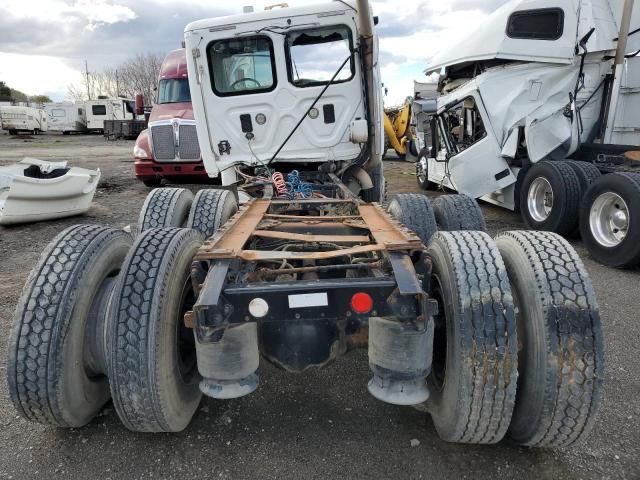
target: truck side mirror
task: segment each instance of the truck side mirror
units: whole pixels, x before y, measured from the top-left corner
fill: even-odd
[[[143,115],[144,113],[144,99],[142,94],[136,94],[135,99],[135,113],[138,117],[138,115]]]

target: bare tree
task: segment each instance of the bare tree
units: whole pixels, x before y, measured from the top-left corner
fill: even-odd
[[[120,96],[132,98],[139,93],[143,94],[146,105],[150,105],[155,97],[155,89],[164,55],[157,53],[147,53],[136,55],[117,66],[104,68],[101,72],[91,73],[78,84],[72,84],[68,86],[68,97],[75,101],[82,101],[87,99],[87,91],[93,100],[99,96],[116,97]]]

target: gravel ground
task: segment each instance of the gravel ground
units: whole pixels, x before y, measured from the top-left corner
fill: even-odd
[[[517,448],[506,441],[494,446],[469,446],[448,444],[439,440],[428,416],[413,409],[387,405],[372,398],[365,387],[369,378],[366,351],[354,351],[323,370],[301,375],[288,374],[261,362],[259,391],[245,398],[224,403],[205,398],[189,429],[179,434],[135,434],[122,427],[111,404],[86,428],[65,430],[29,423],[18,416],[9,399],[5,380],[8,332],[23,283],[42,249],[60,230],[75,223],[106,223],[120,227],[134,223],[148,189],[134,179],[131,155],[133,142],[105,143],[101,137],[49,135],[14,138],[0,133],[0,166],[28,156],[69,161],[74,165],[102,169],[102,179],[91,209],[84,217],[0,229],[0,433],[0,479],[45,478],[239,478],[403,478],[640,479],[640,379],[640,358],[634,345],[640,336],[638,309],[640,301],[640,277],[638,271],[618,271],[593,263],[580,243],[574,242],[592,276],[599,300],[605,331],[607,361],[605,398],[596,426],[585,444],[556,451]],[[397,162],[385,163],[390,193],[417,191],[412,164]],[[523,227],[517,215],[491,206],[482,205],[491,233]]]

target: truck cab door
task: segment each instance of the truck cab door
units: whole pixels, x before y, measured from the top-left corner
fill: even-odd
[[[477,198],[508,186],[515,182],[516,178],[505,159],[501,155],[501,149],[490,125],[486,111],[477,92],[473,92],[457,102],[446,105],[438,114],[438,122],[441,135],[448,151],[448,171],[453,184],[458,192]]]

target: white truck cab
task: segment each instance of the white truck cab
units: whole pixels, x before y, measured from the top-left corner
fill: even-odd
[[[605,124],[611,124],[616,134],[610,139],[611,143],[639,144],[640,129],[624,124],[624,111],[609,116],[607,97],[611,95],[613,63],[622,16],[623,0],[513,0],[497,10],[474,32],[434,57],[424,73],[440,73],[438,104],[433,126],[437,131],[430,158],[423,157],[418,169],[427,172],[428,180],[513,210],[518,208],[518,175],[521,170],[544,160],[560,160],[572,157],[583,146],[603,137]],[[633,100],[630,96],[640,85],[640,70],[634,67],[640,60],[629,57],[623,70],[627,88],[612,94],[615,98],[626,93],[625,104]],[[640,34],[628,37],[627,53],[640,49]],[[640,26],[640,9],[636,9],[631,19],[631,30]]]
[[[359,29],[355,2],[335,2],[296,8],[276,8],[258,12],[196,21],[186,26],[185,35],[190,86],[198,136],[206,170],[211,178],[221,175],[224,186],[236,180],[234,165],[255,166],[272,163],[306,165],[315,170],[321,165],[334,165],[336,172],[351,164],[364,165],[367,172],[380,163],[382,149],[382,106],[378,65],[374,67],[373,117],[370,128],[367,119],[367,93],[364,89],[362,56],[359,50]]]

